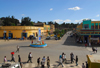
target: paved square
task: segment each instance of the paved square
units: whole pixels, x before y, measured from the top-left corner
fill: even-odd
[[[46,42],[48,46],[44,48],[37,48],[29,47],[29,45],[31,42],[30,40],[26,40],[22,41],[18,40],[12,40],[8,41],[0,40],[0,63],[4,62],[3,61],[4,56],[7,56],[7,60],[11,60],[11,53],[12,51],[16,51],[16,48],[18,44],[20,47],[20,51],[19,53],[15,53],[15,61],[18,62],[18,55],[20,55],[23,63],[24,63],[26,64],[23,64],[23,68],[30,68],[37,67],[37,58],[40,57],[42,59],[43,56],[47,57],[48,56],[50,57],[50,61],[51,67],[52,68],[56,67],[58,65],[59,55],[61,55],[63,51],[66,55],[67,60],[69,60],[69,64],[64,64],[64,68],[81,68],[82,63],[86,63],[84,62],[87,61],[86,55],[89,54],[93,54],[92,50],[91,52],[91,47],[86,48],[85,49],[84,44],[77,44],[75,41],[74,37],[71,38],[69,34],[65,34],[62,38],[62,39],[57,41],[55,40],[44,40],[45,44]],[[74,58],[75,58],[77,54],[78,56],[78,60],[79,58],[78,64],[80,65],[76,66],[75,67],[75,62],[72,64],[70,64],[70,53],[73,52],[74,54]],[[33,63],[26,63],[24,62],[27,62],[28,58],[29,51],[30,52],[32,52],[33,57],[32,59]],[[98,46],[98,53],[96,53],[100,55],[100,49]],[[60,68],[61,68],[61,66],[57,67]],[[33,41],[36,42],[36,40]]]

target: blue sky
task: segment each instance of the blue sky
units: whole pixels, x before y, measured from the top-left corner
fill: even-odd
[[[16,18],[20,20],[21,20],[22,17],[27,17],[28,15],[31,19],[31,21],[35,21],[35,22],[39,21],[44,22],[55,21],[60,24],[64,22],[69,23],[73,22],[74,23],[80,22],[84,19],[100,20],[100,0],[0,0],[0,17],[12,16],[12,15]]]

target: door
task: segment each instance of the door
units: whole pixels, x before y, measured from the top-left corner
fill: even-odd
[[[28,38],[27,37],[27,33],[22,33],[22,37]]]
[[[13,33],[9,33],[9,39],[12,39],[13,37]]]

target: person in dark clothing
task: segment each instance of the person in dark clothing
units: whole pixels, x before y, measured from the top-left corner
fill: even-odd
[[[31,51],[28,56],[28,60],[27,63],[30,61],[32,64],[32,56]]]
[[[14,61],[15,63],[15,57],[12,53],[12,57],[11,61]]]
[[[75,61],[73,61],[74,59],[74,54],[72,53],[70,54],[71,62],[71,63]]]
[[[86,61],[86,68],[88,68],[88,63]]]
[[[38,66],[40,65],[40,56],[37,60]]]
[[[18,57],[18,62],[21,63],[21,59],[19,54]]]
[[[21,58],[19,54],[18,57],[18,61],[20,64],[21,68],[22,68]]]
[[[78,56],[76,56],[76,67],[78,64]]]
[[[50,60],[48,55],[47,60],[47,68],[50,68]]]

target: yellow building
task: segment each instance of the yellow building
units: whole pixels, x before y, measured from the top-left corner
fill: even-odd
[[[27,38],[28,37],[31,35],[32,35],[36,36],[38,33],[38,28],[42,29],[41,30],[41,35],[46,35],[48,30],[49,32],[50,30],[50,25],[45,25],[45,23],[43,23],[43,26],[0,26],[0,38],[10,37],[11,38],[22,38],[23,36]]]
[[[87,55],[88,67],[89,68],[100,68],[100,55]]]

